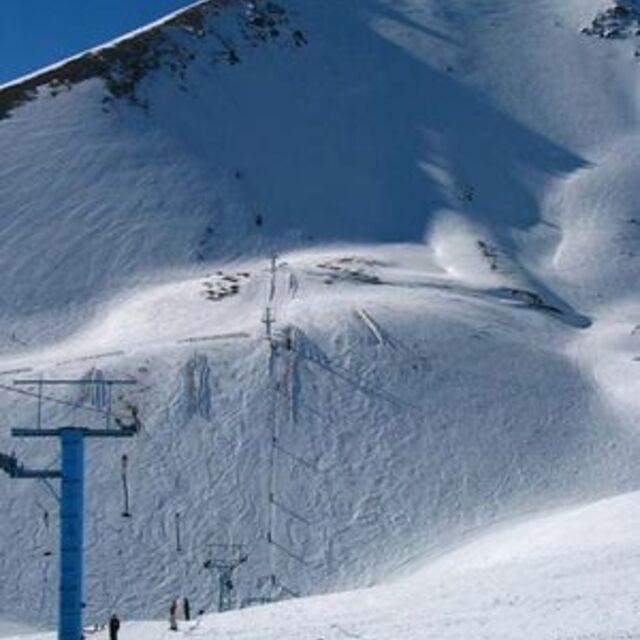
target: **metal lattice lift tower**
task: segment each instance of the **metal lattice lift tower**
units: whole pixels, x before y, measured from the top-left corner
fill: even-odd
[[[232,593],[234,589],[233,574],[237,568],[248,560],[248,556],[244,551],[243,545],[239,544],[212,544],[207,546],[210,548],[210,557],[204,562],[204,568],[216,572],[218,576],[218,583],[219,587],[218,596],[218,611],[223,612],[233,609],[233,602]]]
[[[58,438],[61,446],[61,468],[57,470],[41,470],[29,469],[18,463],[15,455],[0,454],[0,467],[13,479],[61,479],[60,510],[60,552],[58,640],[81,640],[83,636],[82,616],[83,588],[84,496],[84,446],[86,438],[126,438],[134,436],[137,431],[136,423],[119,428],[94,429],[76,426],[65,426],[57,428],[29,428],[12,429],[12,436],[22,438]],[[106,381],[68,380],[19,381],[28,384],[34,382],[37,386],[67,384],[71,385],[88,384],[102,384]],[[108,384],[135,384],[135,380],[108,381]]]

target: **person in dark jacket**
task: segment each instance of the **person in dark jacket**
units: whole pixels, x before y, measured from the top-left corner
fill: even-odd
[[[109,623],[109,636],[110,640],[118,640],[118,635],[120,627],[120,621],[115,612],[111,617]]]
[[[174,599],[171,604],[170,608],[169,615],[170,630],[178,631],[177,618],[177,611],[178,607],[177,600]]]
[[[191,617],[190,614],[191,612],[189,599],[186,597],[184,597],[183,602],[183,607],[184,617],[186,621],[190,621]]]

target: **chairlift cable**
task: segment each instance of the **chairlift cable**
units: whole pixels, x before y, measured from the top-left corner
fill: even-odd
[[[52,403],[71,407],[71,408],[98,414],[105,416],[110,415],[116,417],[114,413],[94,406],[54,397],[47,395],[16,388],[4,384],[0,384],[0,389],[38,399],[46,400]],[[117,416],[118,418],[122,418],[121,416]]]

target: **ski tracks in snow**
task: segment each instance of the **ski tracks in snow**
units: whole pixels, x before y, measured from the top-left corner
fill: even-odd
[[[358,308],[355,312],[356,317],[360,319],[376,340],[378,344],[382,346],[388,344],[384,337],[382,332],[377,324],[372,317],[370,313],[363,308]]]

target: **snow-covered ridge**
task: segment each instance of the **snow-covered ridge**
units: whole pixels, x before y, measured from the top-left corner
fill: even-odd
[[[105,42],[100,45],[80,52],[76,54],[35,71],[5,82],[0,85],[0,90],[37,78],[67,64],[72,61],[82,57],[103,47],[115,46],[121,41],[129,40],[137,34],[146,32],[152,30],[165,24],[189,9],[211,1],[212,0],[198,0],[188,7],[186,7],[164,16],[156,21]]]
[[[48,90],[49,94],[54,96],[80,82],[95,78],[102,79],[110,97],[115,99],[126,97],[136,103],[136,87],[151,71],[164,67],[176,77],[183,78],[186,67],[195,56],[192,46],[182,38],[175,41],[176,33],[199,39],[206,37],[214,39],[212,63],[237,64],[241,62],[244,48],[269,41],[288,38],[292,46],[303,46],[307,39],[300,29],[291,26],[286,9],[275,2],[258,3],[241,0],[203,0],[143,28],[34,74],[0,86],[0,119],[8,117],[15,108],[37,97],[39,91]],[[235,12],[237,31],[228,33],[218,30],[218,18],[221,13]]]

